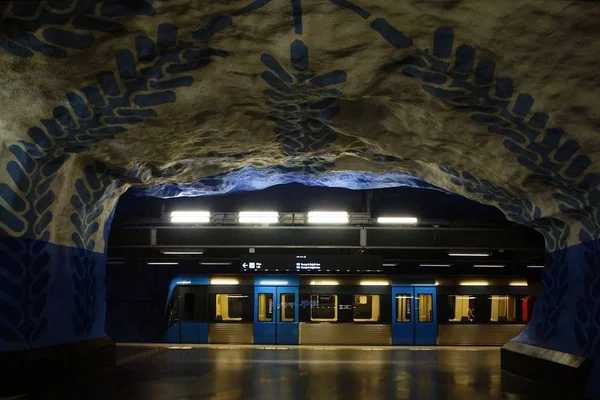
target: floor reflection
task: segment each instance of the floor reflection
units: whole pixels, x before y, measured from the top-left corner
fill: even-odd
[[[40,394],[28,398],[93,399],[217,399],[222,400],[245,399],[309,399],[313,400],[390,399],[522,399],[555,398],[557,394],[529,382],[513,377],[504,380],[500,370],[500,355],[497,349],[470,351],[463,349],[442,349],[430,351],[415,351],[407,349],[381,350],[317,350],[293,348],[284,350],[192,348],[188,349],[164,349],[79,380],[57,392]]]

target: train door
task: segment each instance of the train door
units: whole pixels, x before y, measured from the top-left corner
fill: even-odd
[[[436,304],[436,290],[435,286],[429,287],[420,287],[418,286],[414,287],[415,321],[415,345],[437,345],[437,333],[438,329],[437,325]]]
[[[398,286],[392,288],[392,345],[413,345],[415,342],[415,329],[414,306],[414,289],[410,286]]]
[[[254,340],[254,344],[298,344],[298,310],[297,303],[299,296],[297,286],[255,286]]]
[[[435,285],[431,287],[413,286],[394,286],[392,289],[392,345],[435,345],[437,341],[436,291]]]

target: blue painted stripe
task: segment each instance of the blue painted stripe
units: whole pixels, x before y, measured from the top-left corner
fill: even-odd
[[[89,34],[79,34],[67,31],[57,28],[47,28],[43,30],[43,35],[46,40],[59,46],[81,50],[88,50],[94,45],[94,36]]]
[[[303,34],[303,30],[302,11],[301,0],[291,0],[293,17],[294,21],[295,33],[299,35]]]
[[[378,18],[373,20],[371,24],[372,29],[379,33],[382,37],[396,48],[409,48],[412,44],[412,39],[408,38],[404,34],[388,23],[384,18]]]
[[[138,95],[134,97],[134,103],[141,107],[145,107],[154,106],[162,104],[174,102],[176,99],[176,94],[171,91],[166,91],[144,95]]]
[[[360,16],[364,19],[368,19],[369,18],[371,14],[357,5],[347,0],[330,0],[332,3],[337,5],[348,9],[354,12]]]

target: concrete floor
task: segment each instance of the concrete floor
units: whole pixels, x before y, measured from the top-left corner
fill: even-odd
[[[330,348],[324,347],[298,348],[267,346],[181,346],[119,346],[117,366],[75,380],[58,391],[19,398],[68,399],[162,399],[215,399],[222,400],[245,399],[276,400],[293,399],[330,400],[373,399],[516,399],[565,398],[558,393],[500,371],[500,353],[498,348]]]

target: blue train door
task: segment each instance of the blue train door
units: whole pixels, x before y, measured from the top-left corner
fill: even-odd
[[[298,310],[297,304],[299,299],[298,286],[261,286],[257,284],[255,289],[254,332],[254,344],[298,344],[299,327]],[[274,284],[279,281],[273,281]]]
[[[392,345],[413,345],[415,342],[415,329],[414,306],[414,289],[410,286],[398,286],[392,288]]]
[[[428,287],[414,286],[415,308],[415,345],[437,345],[437,330],[438,332],[436,309],[436,286]]]
[[[436,289],[435,286],[393,286],[392,291],[392,345],[435,345],[437,341]]]

